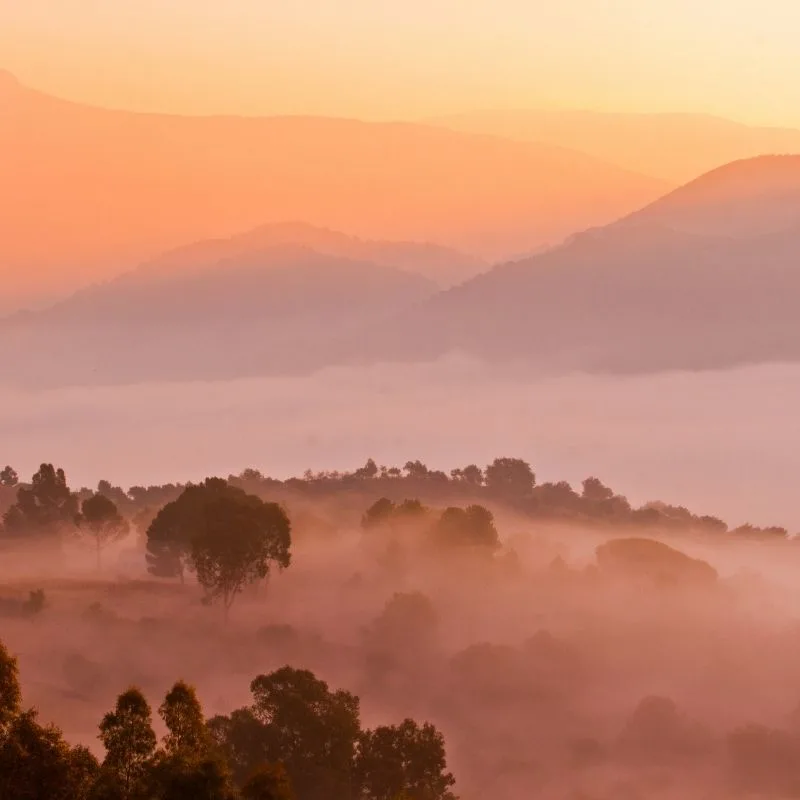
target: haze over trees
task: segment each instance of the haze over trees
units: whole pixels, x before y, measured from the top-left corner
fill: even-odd
[[[227,479],[124,488],[102,479],[95,490],[71,489],[64,469],[46,464],[30,481],[3,491],[8,508],[41,506],[44,528],[60,518],[59,536],[2,531],[0,573],[9,578],[0,595],[5,647],[0,652],[0,768],[0,797],[129,800],[328,800],[455,800],[489,796],[523,800],[533,792],[560,800],[591,791],[600,800],[624,795],[671,800],[677,795],[725,800],[755,792],[777,800],[797,776],[796,697],[790,678],[800,660],[791,625],[790,582],[765,586],[753,569],[791,572],[798,545],[784,528],[747,525],[731,530],[720,520],[656,501],[637,508],[594,475],[575,488],[563,481],[543,482],[525,459],[502,456],[485,465],[440,470],[412,457],[400,468],[369,459],[348,473],[314,472],[280,481],[251,466]],[[91,523],[108,536],[100,571],[81,545]],[[35,590],[12,571],[47,559],[51,575]],[[214,601],[237,612],[229,617],[205,606]],[[271,572],[280,572],[266,593],[256,589]],[[133,530],[117,540],[120,520]]]

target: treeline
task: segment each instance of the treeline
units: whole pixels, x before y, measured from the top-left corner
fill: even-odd
[[[789,537],[787,529],[779,526],[762,527],[748,524],[733,528],[717,517],[692,513],[687,508],[653,501],[638,508],[594,476],[585,479],[578,491],[565,481],[538,483],[531,465],[519,458],[497,458],[483,469],[473,464],[449,471],[432,470],[419,460],[407,462],[402,468],[380,466],[370,458],[364,466],[351,472],[306,472],[303,477],[280,481],[251,468],[227,477],[228,484],[255,496],[316,498],[356,492],[398,503],[405,498],[414,498],[433,506],[463,505],[502,506],[532,520],[562,521],[590,526],[608,526],[641,529],[651,528],[776,539]],[[11,537],[33,531],[45,532],[66,523],[81,527],[84,534],[94,540],[99,556],[106,543],[125,535],[128,519],[138,530],[147,530],[160,510],[178,497],[193,484],[169,484],[153,486],[132,486],[126,490],[102,479],[94,491],[84,488],[72,493],[62,470],[45,463],[27,485],[19,484],[16,471],[9,466],[0,472],[0,510],[5,509],[1,534]]]
[[[36,710],[22,708],[17,662],[0,642],[0,800],[332,800],[456,800],[451,790],[455,780],[447,768],[444,739],[434,726],[407,719],[400,724],[362,730],[358,697],[344,690],[333,691],[310,671],[286,667],[252,680],[253,703],[230,714],[206,720],[194,688],[181,680],[174,684],[157,710],[167,732],[160,743],[153,728],[151,707],[142,692],[134,686],[123,692],[99,724],[99,738],[106,753],[100,761],[85,747],[68,745],[58,727],[40,724]]]

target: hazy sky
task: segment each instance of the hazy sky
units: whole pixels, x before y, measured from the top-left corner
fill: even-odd
[[[269,0],[0,0],[0,64],[29,84],[65,96],[107,105],[182,112],[305,113],[408,117],[457,110],[558,105],[620,110],[702,110],[755,122],[800,125],[800,3],[796,0]]]

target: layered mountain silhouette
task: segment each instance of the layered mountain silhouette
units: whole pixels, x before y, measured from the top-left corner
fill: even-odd
[[[430,361],[454,352],[519,369],[624,372],[723,368],[744,363],[800,360],[800,265],[800,156],[772,156],[733,163],[707,174],[613,224],[579,233],[562,245],[520,261],[503,264],[443,292],[430,279],[386,265],[323,254],[288,244],[231,253],[231,243],[196,245],[208,260],[191,256],[192,248],[177,252],[108,283],[84,291],[44,312],[17,315],[5,321],[0,332],[13,355],[4,366],[5,380],[51,384],[236,377],[313,371],[327,366]]]
[[[489,263],[453,249],[430,243],[382,241],[363,239],[300,222],[267,224],[233,237],[201,241],[172,250],[143,264],[138,271],[152,274],[192,270],[215,265],[222,261],[241,263],[265,250],[290,245],[307,248],[323,255],[393,267],[422,275],[443,288],[461,283],[489,269]]]
[[[613,225],[580,233],[562,246],[523,261],[501,265],[462,286],[440,293],[394,322],[349,345],[352,360],[429,360],[454,350],[484,359],[559,370],[636,371],[719,368],[744,363],[800,359],[800,316],[796,311],[800,290],[800,156],[774,156],[733,163],[705,175]]]
[[[427,278],[394,267],[322,254],[297,245],[276,245],[214,262],[182,264],[178,253],[173,254],[168,267],[151,264],[113,280],[83,290],[46,310],[18,313],[0,321],[0,333],[6,345],[3,377],[6,382],[45,386],[234,378],[309,368],[320,342],[362,330],[388,315],[410,307],[435,293],[438,287]]]
[[[491,134],[519,140],[558,144],[576,149],[604,160],[644,174],[649,174],[677,184],[682,184],[725,163],[767,154],[800,152],[800,129],[751,126],[709,115],[684,113],[613,113],[571,110],[519,110],[515,111],[482,111],[436,118],[429,121],[462,132]]]
[[[156,253],[191,241],[228,236],[260,225],[295,219],[371,239],[433,241],[487,258],[529,250],[589,226],[607,222],[661,195],[670,185],[565,148],[452,131],[431,125],[304,117],[184,117],[99,109],[57,99],[22,86],[7,74],[0,78],[0,173],[8,190],[0,193],[0,220],[2,303],[7,312],[23,302],[118,274]]]

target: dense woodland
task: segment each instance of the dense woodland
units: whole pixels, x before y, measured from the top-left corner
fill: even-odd
[[[353,473],[309,473],[281,482],[250,469],[224,480],[122,489],[102,480],[95,490],[70,488],[65,471],[46,463],[24,484],[10,466],[0,472],[3,511],[0,616],[6,623],[0,655],[0,799],[51,798],[309,800],[439,800],[497,798],[723,797],[754,791],[775,798],[800,793],[800,727],[792,713],[800,697],[786,676],[800,661],[796,631],[752,616],[765,597],[763,584],[717,568],[712,554],[740,552],[742,561],[794,558],[793,540],[784,528],[745,526],[731,530],[721,520],[658,502],[636,508],[596,478],[587,478],[578,492],[566,483],[537,483],[531,466],[519,458],[498,458],[484,469],[471,465],[444,473],[410,461],[402,469],[381,467],[371,460]],[[745,702],[741,695],[755,668],[759,654],[780,653]],[[121,575],[118,558],[127,551],[137,558],[137,578]],[[94,736],[64,729],[94,715]],[[589,556],[577,558],[560,545],[583,539]],[[23,701],[29,671],[38,707]],[[40,584],[13,578],[20,563]],[[204,686],[211,686],[213,712],[203,711]],[[730,687],[712,677],[727,664]]]

